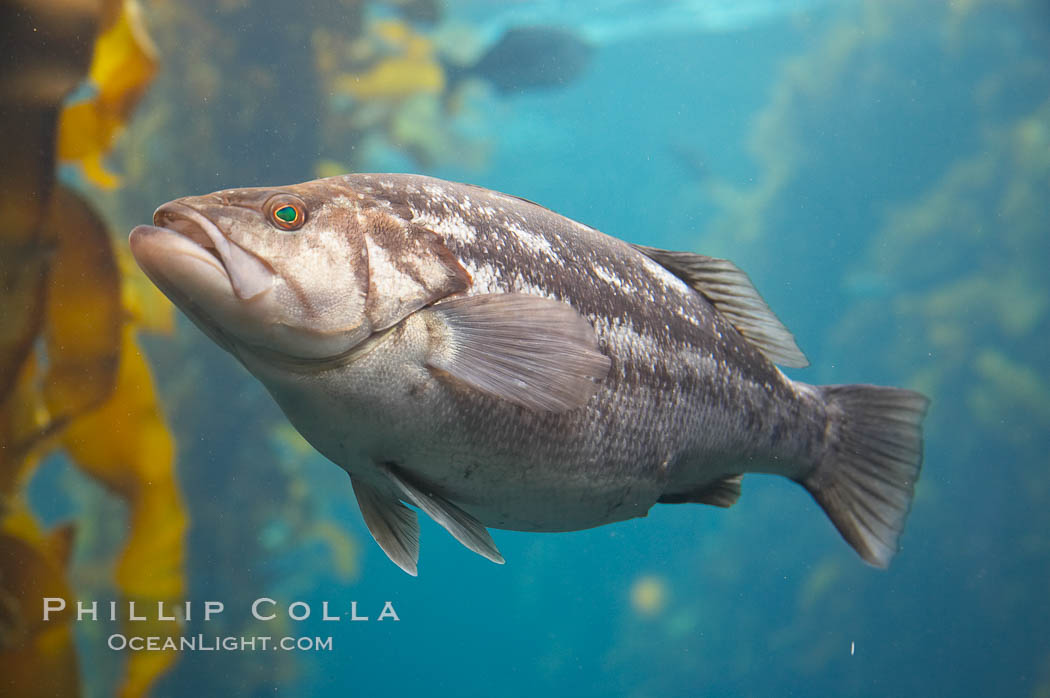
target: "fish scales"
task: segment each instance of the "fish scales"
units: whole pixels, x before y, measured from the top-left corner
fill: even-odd
[[[730,326],[705,299],[661,267],[619,241],[527,201],[496,194],[467,185],[439,184],[417,186],[414,177],[372,177],[348,176],[352,187],[402,210],[412,220],[423,225],[435,219],[458,221],[445,230],[467,229],[467,234],[446,233],[445,241],[473,275],[472,293],[527,292],[568,301],[594,323],[601,347],[607,348],[614,363],[604,395],[637,395],[636,399],[605,405],[599,400],[596,412],[568,433],[587,433],[593,424],[614,420],[630,432],[626,424],[644,424],[647,433],[639,435],[638,443],[663,443],[674,461],[695,458],[702,452],[779,455],[794,456],[790,445],[781,444],[776,434],[797,433],[797,426],[811,427],[800,440],[818,443],[823,430],[822,407],[795,392],[784,376]],[[536,258],[521,241],[521,230],[544,240],[555,255],[553,269],[548,258]],[[626,453],[599,444],[598,469],[620,461]],[[629,455],[650,467],[664,463],[669,453],[653,451]],[[670,428],[677,422],[708,425],[707,429]],[[802,404],[818,413],[800,423]],[[605,269],[611,281],[593,273],[597,266]]]
[[[470,549],[496,562],[504,561],[485,527],[538,531],[576,530],[645,515],[656,502],[732,505],[740,494],[740,476],[751,471],[779,474],[800,482],[820,503],[845,539],[870,563],[884,567],[895,554],[922,460],[921,423],[928,400],[911,390],[867,385],[812,386],[790,380],[774,365],[805,366],[805,357],[741,271],[725,260],[628,244],[518,197],[416,175],[356,174],[282,187],[238,189],[176,200],[159,208],[151,225],[132,231],[132,252],[151,279],[199,326],[261,380],[305,439],[349,473],[365,522],[390,559],[415,575],[419,529],[409,505],[427,514]]]
[[[762,434],[797,433],[797,414],[779,414],[767,392],[770,385],[795,398],[777,370],[766,362],[700,297],[681,282],[622,243],[527,202],[466,187],[456,191],[447,185],[414,186],[389,178],[366,180],[354,177],[350,186],[385,202],[415,222],[457,220],[457,224],[429,226],[445,232],[445,241],[474,277],[471,293],[527,292],[570,301],[596,324],[600,344],[614,360],[609,382],[593,405],[583,412],[549,417],[549,424],[522,425],[520,411],[507,409],[504,421],[492,418],[502,406],[477,397],[471,397],[490,418],[482,420],[467,412],[465,422],[481,425],[475,433],[441,430],[455,440],[464,439],[480,450],[488,442],[506,447],[489,449],[489,471],[503,481],[501,464],[509,454],[516,473],[544,482],[565,480],[571,470],[572,483],[563,483],[546,498],[556,508],[563,501],[582,517],[554,525],[577,528],[591,523],[573,495],[577,488],[593,499],[606,481],[610,503],[599,510],[595,520],[632,517],[647,510],[676,470],[691,465],[687,479],[695,479],[704,454],[715,454],[710,480],[734,469],[721,454],[734,453],[742,460],[762,452]],[[543,238],[559,262],[553,275],[550,264],[539,263],[520,242],[523,233]],[[470,502],[499,501],[497,484],[477,478],[478,494],[461,487],[460,498]],[[735,356],[748,358],[760,374],[748,383],[746,376],[721,370]],[[605,285],[587,270],[595,257],[621,283]],[[495,525],[538,530],[541,526],[500,516]],[[541,467],[524,468],[513,457],[527,451]],[[665,309],[684,307],[702,322],[689,322]],[[538,435],[548,435],[550,448],[536,449]],[[625,292],[632,288],[650,289],[647,296],[633,296]],[[581,436],[598,434],[604,438],[581,440]],[[727,346],[722,337],[738,342]],[[688,427],[703,423],[705,430]]]

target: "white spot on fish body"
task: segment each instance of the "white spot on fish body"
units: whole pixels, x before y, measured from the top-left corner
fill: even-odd
[[[611,286],[617,289],[626,295],[638,295],[638,290],[632,282],[630,278],[623,278],[607,268],[599,264],[595,264],[591,268],[595,276],[604,281]]]
[[[383,293],[391,298],[409,298],[420,293],[422,289],[419,283],[398,269],[383,247],[375,243],[370,236],[366,236],[366,242],[369,258],[369,273],[374,283]],[[417,269],[423,276],[429,271],[424,268],[425,260],[415,260]]]
[[[422,184],[422,192],[431,197],[443,201],[454,200],[448,194],[445,188],[442,186],[430,183]]]
[[[675,307],[675,314],[696,327],[702,327],[702,325],[695,313],[691,312],[681,305]]]
[[[527,281],[523,278],[520,272],[501,269],[487,262],[477,262],[467,265],[473,280],[471,291],[476,294],[499,293],[519,293],[560,300],[557,296],[542,287]]]
[[[424,227],[447,238],[451,238],[464,245],[473,244],[477,238],[477,232],[474,227],[469,225],[460,217],[454,214],[443,216],[436,216],[432,214],[418,212],[413,210],[413,223]]]
[[[505,227],[509,232],[513,233],[518,242],[532,253],[536,255],[541,255],[554,262],[562,266],[563,262],[555,252],[550,243],[541,235],[522,228],[514,223],[508,222]]]
[[[683,288],[688,288],[688,284],[661,265],[645,255],[639,254],[640,260],[653,279],[665,288],[671,288],[675,289],[674,295],[678,295]]]
[[[500,271],[492,265],[488,263],[473,264],[467,264],[468,271],[473,279],[471,291],[478,294],[496,293],[507,292],[502,283],[502,275]]]
[[[595,326],[596,331],[617,349],[618,354],[629,356],[638,363],[650,362],[652,358],[667,350],[654,338],[637,331],[630,320],[622,321],[615,319],[611,320],[601,316],[592,316],[591,319]]]
[[[592,268],[593,274],[608,284],[617,288],[621,288],[621,280],[611,272],[601,265],[593,265]]]

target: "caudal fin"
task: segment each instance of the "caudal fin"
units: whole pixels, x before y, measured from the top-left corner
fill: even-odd
[[[923,457],[921,424],[930,401],[924,395],[904,389],[866,385],[813,386],[825,399],[829,421],[827,450],[823,459],[801,482],[819,503],[842,535],[866,562],[885,569],[898,549],[898,541],[910,508]]]

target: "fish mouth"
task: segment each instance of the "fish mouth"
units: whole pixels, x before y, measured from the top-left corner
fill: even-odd
[[[363,354],[351,350],[365,338],[352,333],[315,331],[300,325],[299,318],[289,313],[278,274],[267,262],[239,245],[223,231],[227,224],[220,208],[230,204],[213,201],[215,197],[195,197],[166,203],[154,212],[153,225],[139,225],[129,235],[130,249],[138,265],[160,290],[214,341],[242,360],[249,356],[304,372],[320,370],[341,365]]]
[[[258,257],[230,240],[211,219],[190,206],[179,202],[170,202],[158,208],[154,214],[154,226],[140,226],[132,232],[131,241],[134,253],[136,245],[135,238],[166,233],[179,235],[183,240],[168,239],[170,252],[187,255],[221,272],[225,276],[237,298],[246,301],[253,300],[273,288],[275,274],[271,267]]]

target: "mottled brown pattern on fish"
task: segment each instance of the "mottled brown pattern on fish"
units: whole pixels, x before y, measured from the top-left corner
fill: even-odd
[[[353,252],[352,261],[348,265],[346,259],[334,257],[335,249],[317,244],[308,245],[309,251],[329,266],[353,277],[352,284],[366,289],[369,279],[369,269],[363,233],[359,226],[348,225],[346,220],[347,208],[344,201],[333,199],[341,193],[317,180],[297,186],[294,194],[301,199],[311,220],[325,224],[344,238]],[[259,187],[224,190],[202,196],[182,198],[181,202],[202,211],[218,210],[215,223],[226,232],[237,230],[237,221],[231,216],[221,215],[222,207],[258,212],[269,198],[286,191],[282,188]],[[307,290],[296,275],[285,274],[282,279],[289,293],[293,294],[312,320],[329,323],[333,318],[331,308],[324,304],[325,299]],[[288,242],[300,239],[293,235],[288,235]]]
[[[470,549],[496,562],[504,561],[484,526],[541,531],[574,530],[644,515],[654,503],[694,501],[728,507],[740,493],[738,473],[770,471],[802,482],[865,561],[886,567],[896,550],[922,460],[921,422],[929,401],[913,391],[866,385],[814,386],[790,382],[771,362],[803,367],[807,360],[742,272],[726,260],[629,245],[524,200],[470,186],[410,175],[351,175],[278,188],[241,189],[176,200],[157,209],[153,226],[138,226],[130,237],[132,250],[143,269],[196,323],[261,379],[306,440],[349,472],[366,524],[393,562],[415,575],[419,527],[404,501],[424,511]],[[276,212],[290,201],[307,215],[288,219]]]
[[[368,287],[366,313],[374,330],[384,329],[399,321],[408,314],[435,301],[463,291],[471,284],[470,275],[448,249],[440,236],[382,210],[372,209],[361,211],[356,222],[358,229],[362,230],[369,262]]]
[[[600,346],[614,362],[601,397],[583,411],[566,415],[507,415],[507,420],[543,420],[532,426],[551,436],[548,450],[539,457],[567,463],[594,477],[622,476],[623,471],[646,463],[657,470],[701,451],[764,459],[774,454],[790,457],[820,441],[822,410],[809,416],[815,405],[799,397],[779,371],[717,313],[707,301],[674,276],[621,241],[560,216],[530,202],[466,185],[456,185],[414,176],[352,175],[342,178],[352,190],[373,198],[377,207],[398,214],[441,235],[449,249],[469,269],[477,284],[467,293],[524,292],[567,301],[594,323]],[[476,395],[466,395],[461,408],[481,417],[509,409],[497,400],[478,400]],[[577,449],[565,442],[601,423],[611,432]],[[505,434],[511,449],[526,446]],[[706,434],[695,428],[705,423]]]

